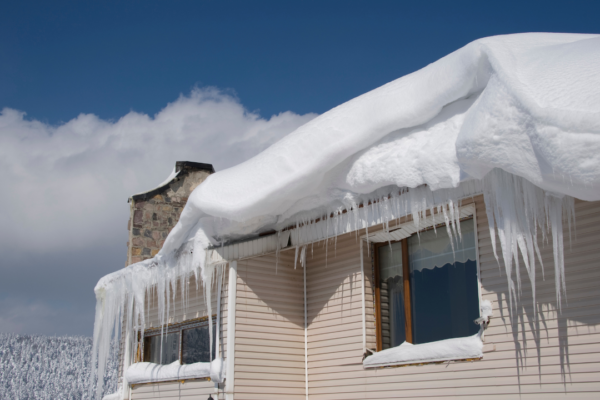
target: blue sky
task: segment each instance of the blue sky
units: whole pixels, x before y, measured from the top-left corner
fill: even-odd
[[[333,1],[218,1],[99,1],[95,2],[23,1],[3,4],[0,13],[0,124],[0,243],[0,331],[27,333],[92,335],[94,302],[93,287],[101,276],[123,267],[126,254],[127,196],[148,189],[165,179],[177,160],[209,162],[219,171],[247,159],[314,117],[352,98],[420,68],[478,38],[492,35],[534,31],[600,33],[600,1],[445,1],[441,2]]]
[[[303,114],[309,112],[321,113],[367,91],[415,70],[480,37],[517,32],[540,31],[592,33],[599,31],[600,2],[596,1],[546,1],[301,1],[122,1],[72,2],[23,1],[4,4],[0,18],[0,105],[26,111],[29,117],[53,123],[70,120],[80,113],[93,113],[105,119],[119,118],[131,110],[154,114],[182,93],[188,93],[193,86],[214,86],[235,91],[245,106],[266,116],[289,110]]]

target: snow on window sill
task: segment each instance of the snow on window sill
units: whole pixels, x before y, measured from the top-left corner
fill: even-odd
[[[414,364],[433,363],[437,362],[479,359],[483,357],[483,344],[480,333],[466,337],[449,339],[433,342],[415,345],[405,342],[399,346],[378,352],[364,359],[363,364],[363,368],[374,368],[390,366],[398,366]]]
[[[146,362],[141,362],[133,364],[126,370],[124,377],[130,385],[146,383],[153,383],[203,378],[207,378],[216,382],[221,382],[224,378],[224,371],[223,366],[225,362],[221,359],[217,359],[210,362],[200,362],[191,364],[181,365],[178,360],[170,364],[164,365]]]

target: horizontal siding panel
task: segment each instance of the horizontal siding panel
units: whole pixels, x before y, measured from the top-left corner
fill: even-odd
[[[286,393],[284,398],[281,393],[251,393],[239,392],[236,390],[234,397],[237,400],[280,400],[283,398],[291,400],[306,400],[304,393],[300,394],[294,394]]]
[[[344,385],[343,381],[347,379],[376,379],[382,382],[399,382],[407,379],[413,381],[428,381],[434,379],[451,379],[447,377],[466,376],[472,379],[486,378],[490,376],[514,376],[515,360],[488,360],[484,359],[476,362],[455,362],[439,364],[429,364],[421,366],[409,366],[397,368],[384,368],[373,371],[367,371],[349,366],[332,366],[313,371],[309,374],[311,386],[321,386]],[[570,369],[571,373],[586,372],[600,372],[597,361],[597,353],[574,355]],[[561,374],[563,369],[559,362],[554,364],[548,364],[525,366],[519,371],[519,376],[540,376],[540,374]],[[544,360],[550,362],[550,357]]]
[[[263,378],[268,377],[272,374],[279,374],[286,375],[287,379],[291,374],[299,379],[304,380],[304,364],[300,367],[278,367],[270,365],[264,365],[260,367],[260,372],[257,372],[257,368],[252,365],[240,365],[236,367],[236,377],[238,372],[243,373],[251,373],[260,374]]]
[[[278,374],[280,381],[277,382],[301,382],[301,386],[304,387],[305,383],[304,374],[304,368],[296,369],[290,368],[288,374],[284,373],[287,371],[281,371],[281,368],[277,368],[272,371]],[[254,372],[236,371],[236,379],[243,379],[248,381],[253,380],[259,381],[266,380],[270,380],[269,374]]]
[[[314,387],[313,394],[324,394],[346,392],[352,392],[359,389],[362,386],[369,386],[376,385],[375,391],[400,390],[404,391],[425,390],[445,389],[452,390],[461,390],[468,387],[469,389],[490,387],[499,388],[508,386],[523,385],[538,385],[555,384],[561,381],[561,373],[556,374],[546,374],[539,376],[531,376],[485,377],[485,379],[477,379],[471,378],[459,379],[455,376],[454,378],[429,380],[418,381],[406,379],[402,380],[400,376],[397,381],[372,378],[368,378],[351,380],[345,380],[343,386],[337,387],[326,386],[318,387]],[[600,382],[596,382],[599,372],[580,372],[572,376],[567,386],[575,384],[595,383],[600,387]]]
[[[266,379],[263,375],[263,379],[249,379],[241,377],[236,374],[236,385],[244,387],[255,387],[257,383],[262,383],[259,381],[268,381],[263,383],[268,385],[276,391],[280,393],[288,393],[283,390],[293,389],[291,393],[299,393],[298,389],[301,389],[301,393],[305,393],[305,383],[304,379],[289,379],[293,376],[287,376],[287,380],[285,375],[281,375],[278,380]],[[263,389],[263,387],[258,387],[254,390]]]
[[[243,355],[239,355],[238,356],[236,352],[236,370],[239,365],[254,366],[257,370],[261,370],[263,366],[272,367],[289,368],[302,369],[302,372],[304,372],[304,358],[300,361],[286,360],[278,360],[278,361],[267,359],[262,358],[258,358],[256,353],[247,354],[247,358]],[[270,379],[277,379],[277,374],[272,374]]]
[[[514,372],[516,363],[515,359],[493,359],[489,358],[489,354],[484,354],[484,358],[476,362],[454,362],[439,364],[428,364],[417,366],[408,366],[396,368],[383,368],[365,371],[362,367],[362,363],[358,363],[343,365],[335,365],[331,363],[320,368],[314,368],[310,369],[311,381],[318,379],[330,380],[330,384],[336,385],[338,379],[342,379],[355,377],[374,376],[402,376],[406,375],[421,376],[425,379],[434,379],[436,373],[445,372],[451,372],[464,373],[470,376],[473,371],[487,371],[493,376],[495,369],[510,369]],[[537,374],[540,368],[547,366],[557,366],[562,369],[560,362],[553,356],[540,358],[541,363],[524,363],[519,372],[524,374],[528,372],[532,374]],[[579,364],[583,366],[593,364],[598,362],[598,353],[570,354],[571,365],[575,364]],[[355,365],[360,365],[362,368],[356,368]]]
[[[539,395],[538,399],[546,399],[546,393],[564,393],[566,392],[575,394],[580,393],[597,393],[600,389],[600,384],[593,382],[587,382],[583,383],[571,384],[564,385],[561,383],[547,383],[543,385],[535,384],[527,384],[499,386],[494,386],[493,389],[487,386],[470,386],[459,388],[447,388],[431,389],[421,388],[410,390],[395,388],[391,390],[377,390],[371,385],[363,392],[358,391],[350,392],[342,392],[331,394],[311,394],[311,399],[336,400],[348,400],[376,398],[379,399],[409,399],[425,397],[444,398],[453,397],[474,396],[483,397],[482,393],[488,390],[492,390],[497,395],[507,396],[505,395],[534,394]],[[567,398],[579,398],[572,395]]]

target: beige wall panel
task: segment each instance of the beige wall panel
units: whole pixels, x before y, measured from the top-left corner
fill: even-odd
[[[309,399],[335,399],[460,398],[512,398],[529,399],[600,398],[600,290],[598,284],[600,276],[600,203],[576,202],[576,224],[570,244],[567,225],[564,229],[567,291],[568,302],[563,300],[562,312],[558,312],[554,283],[554,263],[551,243],[544,243],[539,239],[545,275],[544,281],[538,259],[536,272],[537,322],[535,318],[529,279],[521,259],[521,294],[513,309],[509,309],[505,271],[498,239],[499,263],[493,254],[483,199],[480,195],[476,199],[478,241],[483,298],[492,301],[495,315],[486,334],[486,352],[483,360],[368,370],[362,368],[362,334],[359,248],[354,233],[338,237],[335,258],[329,244],[326,267],[323,246],[314,246],[314,257],[308,257],[309,365]],[[367,347],[375,348],[375,327],[372,288],[372,256],[364,243],[363,254],[367,293],[366,299]],[[513,280],[517,282],[513,265]],[[469,199],[462,204],[473,202]]]
[[[298,264],[294,270],[294,252],[289,251],[280,253],[278,263],[275,255],[268,255],[238,262],[238,278],[236,310],[235,377],[235,399],[304,399],[305,395],[304,370],[304,318],[303,295],[303,268]]]

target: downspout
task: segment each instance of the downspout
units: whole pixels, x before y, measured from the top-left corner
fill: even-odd
[[[131,389],[129,383],[125,377],[125,373],[128,368],[131,364],[131,340],[129,330],[128,328],[125,337],[125,347],[123,357],[123,368],[122,385],[122,389],[121,398],[129,398],[131,395]]]
[[[305,344],[304,342],[305,348],[305,388],[306,400],[308,400],[309,396],[308,385],[308,347],[307,330],[308,326],[307,321],[307,302],[306,279],[306,271],[307,267],[305,261],[303,266],[304,274],[304,338]]]
[[[361,277],[361,293],[362,311],[361,316],[362,314],[362,324],[363,346],[363,354],[365,354],[367,350],[366,343],[366,319],[365,312],[366,314],[365,295],[365,279],[364,268],[363,247],[364,245],[362,239],[359,241],[360,245],[360,255]]]
[[[221,295],[224,267],[222,264],[217,267],[217,306],[216,329],[215,355],[215,359],[220,359],[222,356],[220,345],[221,327]],[[215,383],[215,392],[218,400],[219,383]],[[211,316],[208,317],[211,318]]]
[[[230,261],[228,292],[228,316],[227,339],[227,360],[226,385],[225,389],[226,393],[226,400],[234,400],[234,382],[235,346],[235,333],[236,313],[237,269],[237,261]]]

